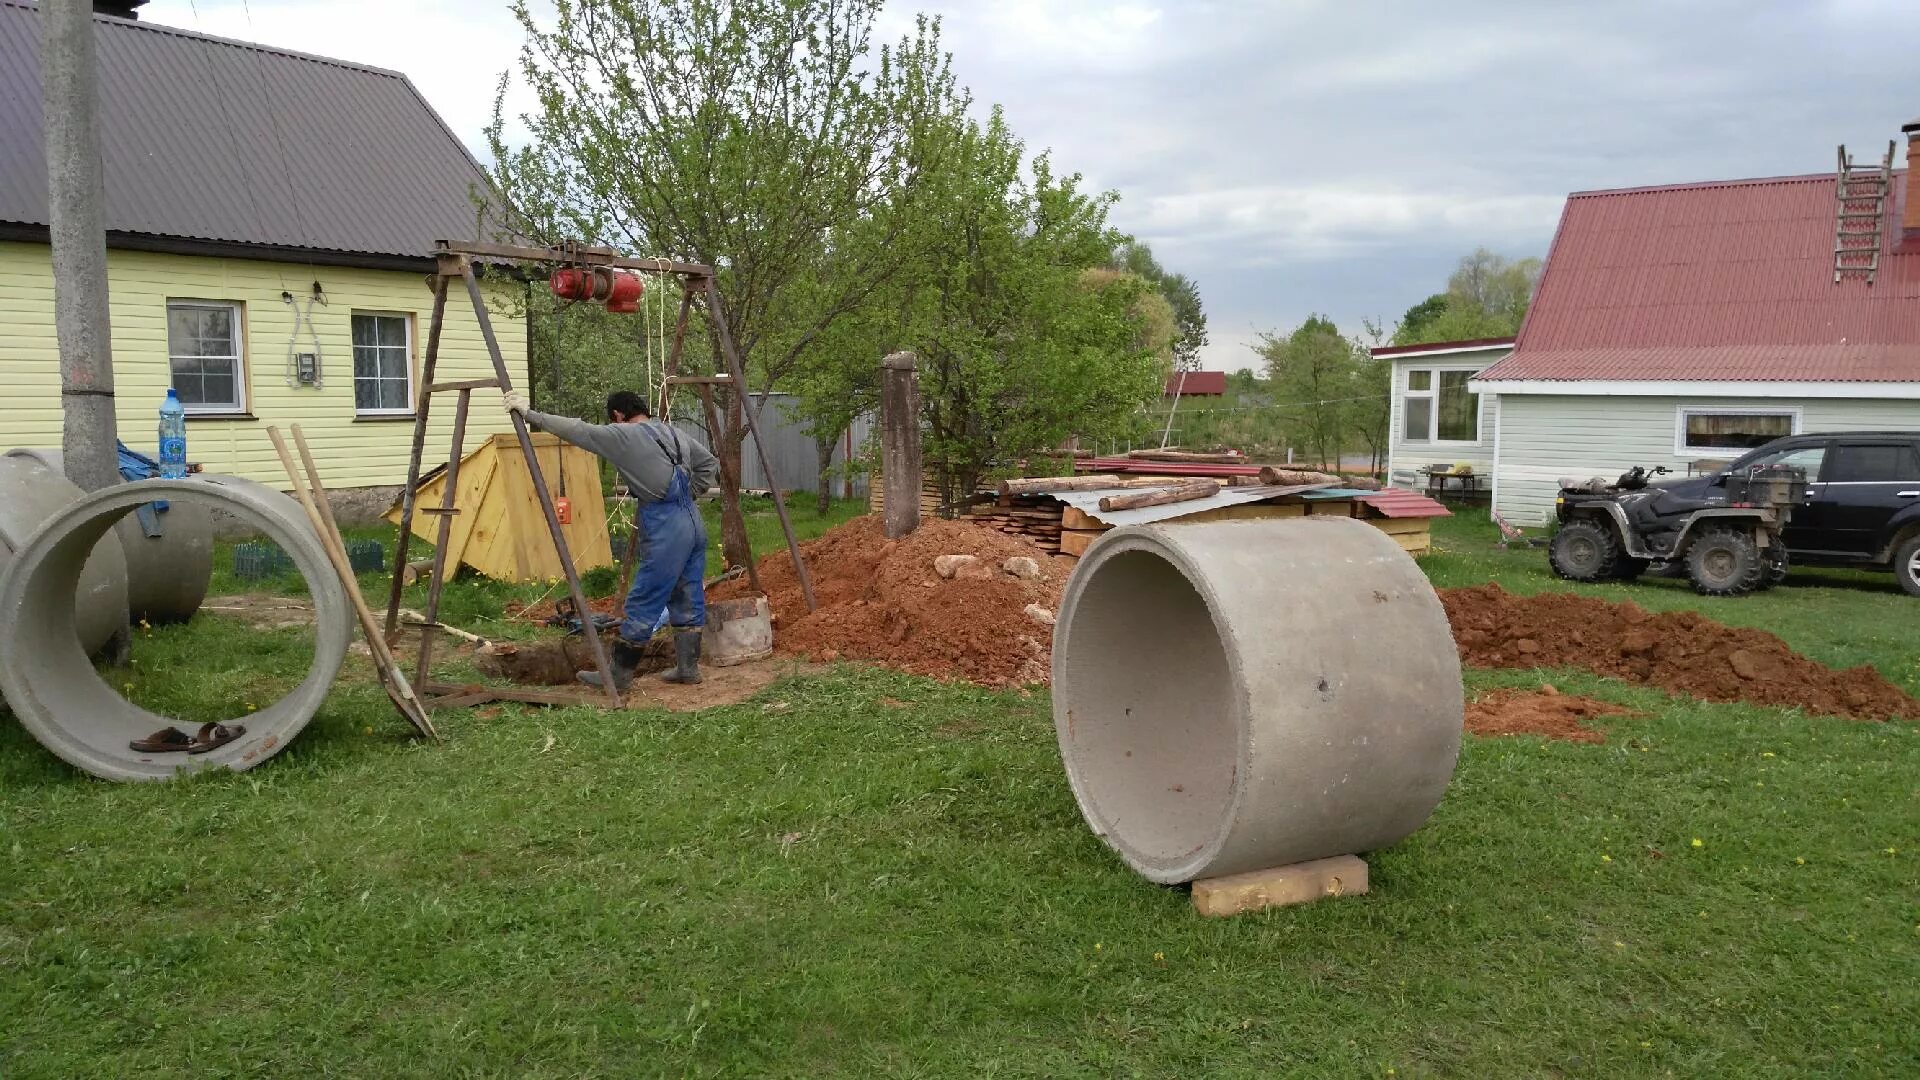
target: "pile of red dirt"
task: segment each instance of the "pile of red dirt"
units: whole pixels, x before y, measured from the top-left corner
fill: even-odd
[[[819,660],[868,660],[910,673],[1004,687],[1049,681],[1051,626],[1026,612],[1030,604],[1044,608],[1049,619],[1057,606],[1073,560],[1051,557],[1029,541],[963,521],[931,520],[898,542],[886,539],[881,517],[868,514],[801,546],[818,607],[808,614],[787,551],[777,551],[759,560],[758,571],[774,614],[776,652]],[[936,557],[969,554],[977,561],[950,579],[935,571]],[[1029,557],[1042,571],[1038,578],[1023,579],[1003,570],[1007,559]],[[751,584],[736,578],[711,590],[713,600],[751,596]]]
[[[1863,720],[1920,719],[1920,704],[1868,665],[1838,671],[1793,652],[1781,639],[1764,631],[1726,626],[1692,612],[1651,613],[1630,602],[1618,604],[1565,592],[1519,596],[1492,584],[1440,591],[1463,664],[1482,667],[1575,667],[1707,700],[1800,708],[1808,712]]]
[[[1605,741],[1605,734],[1588,726],[1587,721],[1596,717],[1633,714],[1622,707],[1581,697],[1561,694],[1549,684],[1536,690],[1499,689],[1468,700],[1466,706],[1465,727],[1468,732],[1481,736],[1538,735],[1575,742],[1600,743]]]

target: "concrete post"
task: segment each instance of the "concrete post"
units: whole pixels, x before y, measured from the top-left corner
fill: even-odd
[[[91,5],[77,0],[52,0],[44,4],[43,102],[49,198],[49,218],[57,338],[61,355],[64,465],[67,477],[83,490],[94,491],[120,483],[112,369],[95,52]]]
[[[881,409],[885,529],[888,538],[898,538],[913,532],[919,525],[922,472],[920,433],[920,403],[917,382],[917,358],[911,351],[889,354],[882,362]]]

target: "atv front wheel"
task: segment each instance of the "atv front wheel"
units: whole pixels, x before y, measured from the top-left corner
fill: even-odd
[[[1705,530],[1689,547],[1686,554],[1688,577],[1695,591],[1703,595],[1724,596],[1744,595],[1754,590],[1761,582],[1766,570],[1765,562],[1751,531],[1723,526]]]
[[[1557,575],[1566,579],[1583,582],[1601,581],[1613,574],[1620,555],[1619,544],[1611,528],[1589,520],[1576,520],[1564,524],[1555,534],[1549,547],[1550,566]]]

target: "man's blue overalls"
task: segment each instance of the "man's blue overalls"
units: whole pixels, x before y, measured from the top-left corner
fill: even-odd
[[[638,545],[635,577],[626,603],[619,636],[634,645],[644,645],[667,621],[678,631],[704,627],[705,611],[703,583],[708,541],[704,521],[691,495],[690,478],[681,454],[648,421],[647,430],[674,468],[667,491],[658,500],[639,506],[635,541]]]

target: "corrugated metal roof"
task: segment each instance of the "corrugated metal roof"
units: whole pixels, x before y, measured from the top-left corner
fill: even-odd
[[[1216,495],[1206,498],[1129,510],[1103,511],[1098,508],[1101,497],[1139,492],[1138,488],[1119,488],[1084,491],[1048,493],[1048,497],[1064,502],[1102,523],[1114,526],[1135,525],[1175,519],[1211,510],[1263,501],[1269,499],[1316,490],[1315,486],[1259,486],[1225,487]]]
[[[472,192],[485,189],[485,174],[406,77],[390,71],[133,21],[96,16],[107,229],[118,232],[343,252],[426,257],[436,240],[480,238]],[[0,0],[0,190],[0,222],[45,225],[47,205],[39,62],[41,21],[37,8],[14,0]]]
[[[1227,390],[1227,373],[1219,371],[1195,371],[1175,374],[1167,379],[1164,386],[1164,395],[1171,396],[1178,392],[1183,395],[1224,395]]]
[[[1387,488],[1362,494],[1357,498],[1387,518],[1437,517],[1452,516],[1450,511],[1440,502],[1418,492],[1406,489]]]
[[[1480,373],[1479,380],[1907,381],[1920,379],[1920,245],[1899,246],[1907,175],[1900,169],[1886,213],[1883,250],[1876,282],[1832,281],[1836,206],[1834,174],[1573,194],[1567,202],[1539,288],[1511,356]]]

